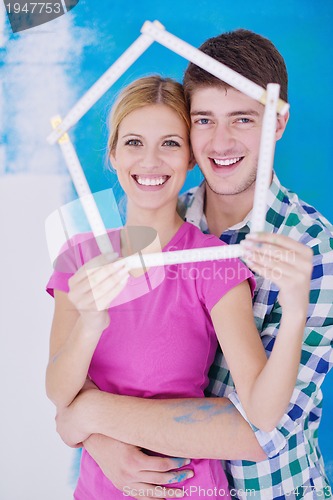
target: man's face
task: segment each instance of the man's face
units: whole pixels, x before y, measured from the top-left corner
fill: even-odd
[[[193,94],[191,100],[191,141],[195,158],[211,190],[219,195],[232,195],[241,193],[254,187],[256,177],[261,131],[264,109],[263,105],[249,97],[230,87],[206,87],[197,89]]]

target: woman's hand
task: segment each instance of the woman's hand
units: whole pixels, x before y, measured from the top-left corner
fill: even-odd
[[[61,438],[66,445],[74,448],[81,447],[83,442],[91,435],[87,430],[87,423],[89,423],[89,418],[88,411],[86,411],[86,402],[89,398],[90,394],[97,392],[96,389],[93,389],[84,391],[78,395],[68,407],[57,408],[56,421],[56,429]]]
[[[111,303],[118,294],[122,291],[125,286],[129,276],[128,270],[123,259],[116,260],[118,254],[114,254],[100,255],[92,259],[81,267],[69,280],[69,290],[68,297],[80,314],[85,323],[94,330],[97,329],[105,329],[109,323],[108,309]]]
[[[275,283],[280,289],[278,299],[284,313],[288,311],[292,314],[300,312],[306,316],[309,300],[309,296],[310,284],[313,266],[313,253],[312,249],[300,243],[295,241],[291,238],[283,235],[267,233],[260,233],[256,234],[248,234],[246,238],[240,243],[245,250],[243,259],[252,270]]]

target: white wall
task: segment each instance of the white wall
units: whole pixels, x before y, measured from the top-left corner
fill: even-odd
[[[0,178],[0,225],[1,229],[0,260],[0,319],[1,353],[0,373],[2,383],[0,421],[0,500],[70,500],[72,496],[69,480],[73,451],[64,445],[55,431],[53,406],[46,398],[44,386],[45,371],[48,355],[48,341],[53,308],[53,299],[43,290],[52,269],[47,250],[44,232],[44,221],[51,212],[62,205],[65,193],[68,188],[68,178],[64,176],[48,175],[7,175]]]

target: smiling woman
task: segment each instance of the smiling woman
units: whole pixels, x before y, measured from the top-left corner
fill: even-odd
[[[158,220],[164,220],[162,213],[172,210],[173,218],[176,213],[177,196],[185,181],[187,172],[194,164],[189,143],[190,119],[181,84],[169,79],[162,79],[158,77],[146,77],[138,80],[124,89],[113,107],[110,119],[110,136],[108,142],[108,148],[112,166],[116,170],[118,179],[127,196],[128,209],[127,223],[133,225],[137,223],[132,219],[138,215],[136,207],[155,209],[154,220],[148,222],[153,225]],[[144,191],[156,194],[151,196],[142,196]]]
[[[153,204],[155,208],[166,207],[167,200],[171,201],[173,205],[177,202],[177,196],[184,183],[189,166],[191,157],[189,141],[189,131],[184,122],[175,111],[164,104],[156,104],[143,107],[133,111],[123,119],[119,127],[117,144],[110,154],[112,165],[116,169],[119,182],[128,196],[128,203],[132,205]],[[155,192],[156,196],[142,197],[141,191]]]

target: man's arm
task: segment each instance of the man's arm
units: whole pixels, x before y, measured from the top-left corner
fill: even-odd
[[[267,458],[249,425],[230,402],[227,398],[154,400],[109,394],[94,390],[80,394],[69,407],[61,411],[57,417],[58,431],[65,442],[71,445],[84,440],[91,434],[100,433],[123,442],[175,457],[207,458],[260,461]]]
[[[322,246],[312,246],[314,253],[314,265],[311,285],[307,324],[304,330],[301,360],[296,385],[288,408],[275,429],[269,433],[261,431],[253,427],[256,436],[268,457],[274,457],[285,447],[289,439],[298,432],[300,424],[303,425],[308,419],[311,412],[317,413],[317,406],[321,404],[321,385],[326,375],[333,366],[333,250],[333,238],[323,240]],[[270,322],[265,325],[261,335],[263,344],[271,351],[280,326],[281,308],[277,301],[270,315]],[[241,413],[245,413],[242,406],[237,391],[232,391],[228,396],[230,400]],[[274,323],[271,318],[277,319]]]

